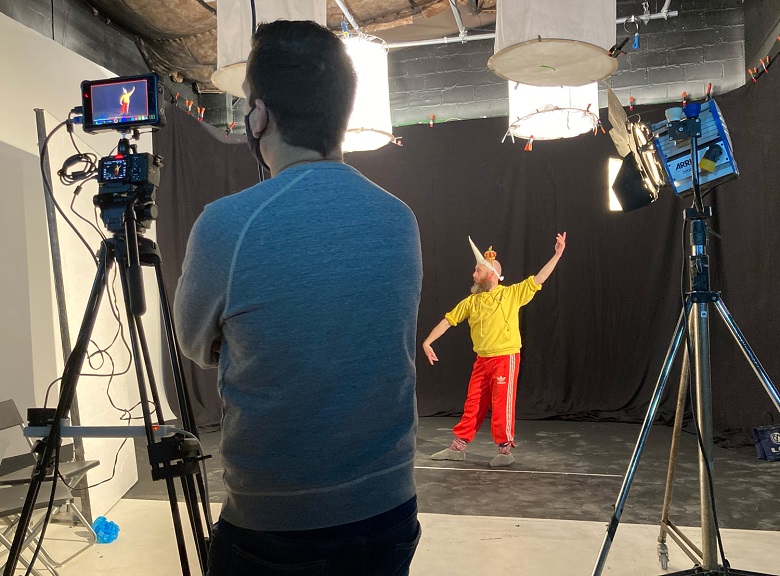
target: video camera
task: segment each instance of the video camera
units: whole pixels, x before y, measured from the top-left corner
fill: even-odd
[[[135,145],[131,145],[125,134],[131,133],[133,139],[138,139],[138,128],[143,126],[162,127],[165,123],[165,115],[160,103],[163,88],[156,74],[148,74],[81,82],[83,129],[89,133],[108,130],[114,130],[122,133],[115,155],[104,157],[99,160],[97,179],[100,191],[92,200],[100,210],[101,218],[109,231],[120,232],[124,230],[128,215],[134,219],[138,232],[143,232],[157,216],[157,208],[154,202],[160,177],[161,157],[145,153],[138,153]],[[129,203],[134,214],[126,213]]]

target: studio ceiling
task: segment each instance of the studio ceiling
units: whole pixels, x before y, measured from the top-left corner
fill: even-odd
[[[144,58],[153,71],[171,76],[178,81],[195,82],[200,91],[218,91],[210,81],[217,64],[217,0],[88,0],[95,10],[133,36]],[[411,41],[457,35],[458,27],[452,10],[451,1],[455,3],[466,29],[491,28],[495,22],[496,0],[342,0],[344,4],[362,31],[379,36],[390,42]],[[344,15],[335,0],[327,0],[327,26],[334,30],[340,30]]]

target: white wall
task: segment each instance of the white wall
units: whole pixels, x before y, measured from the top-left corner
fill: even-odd
[[[51,116],[46,125],[49,131],[58,120],[64,120],[73,107],[80,105],[80,84],[82,80],[91,80],[115,76],[111,72],[71,52],[59,44],[0,14],[0,143],[0,196],[4,200],[0,213],[0,261],[3,265],[0,281],[0,364],[4,368],[0,380],[0,399],[13,398],[23,413],[29,406],[42,406],[46,387],[61,374],[64,365],[54,291],[51,258],[41,173],[39,169],[35,108],[45,109]],[[85,247],[81,246],[62,219],[57,222],[63,251],[63,267],[71,345],[75,342],[95,268]],[[129,441],[120,452],[115,479],[91,491],[89,496],[93,517],[106,512],[137,480],[133,442]],[[76,390],[83,424],[119,424],[119,413],[111,408],[105,393],[106,378],[81,378]],[[154,361],[155,375],[160,376],[160,339],[159,304],[152,269],[145,269],[148,312],[144,318],[144,326]],[[85,441],[86,459],[101,459],[101,466],[91,471],[87,479],[91,484],[109,477],[121,441]],[[128,375],[111,382],[112,399],[123,407],[131,407],[139,397],[133,368]],[[74,135],[104,157],[116,146],[119,135],[113,132],[87,136],[77,127]],[[64,128],[52,139],[52,170],[55,174],[65,154],[74,154]],[[110,344],[104,335],[117,331],[107,311],[109,301],[104,296],[100,319],[95,334],[100,346]],[[67,213],[72,191],[56,181],[55,192]],[[88,218],[93,189],[86,188],[79,199]],[[139,151],[151,151],[151,139],[147,134],[139,144]],[[87,239],[94,253],[98,249],[99,237],[94,232]],[[48,406],[56,405],[56,387]],[[8,454],[19,453],[22,448],[9,448]],[[127,359],[116,358],[117,366]],[[163,412],[169,417],[170,412],[166,405]],[[79,229],[89,229],[82,223]]]

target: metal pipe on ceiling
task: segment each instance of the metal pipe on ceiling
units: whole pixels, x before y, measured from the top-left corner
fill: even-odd
[[[355,31],[359,33],[361,32],[359,25],[357,23],[342,0],[334,0],[342,12],[345,17],[350,23]]]
[[[432,45],[445,44],[459,42],[464,43],[468,41],[495,39],[495,33],[488,33],[473,35],[468,35],[464,28],[460,36],[425,40],[390,43],[387,44],[389,49],[396,49],[428,45]],[[638,17],[631,16],[616,19],[616,24],[623,24],[630,18],[635,18],[643,21],[650,20],[667,19],[671,17],[677,17],[680,12],[665,10],[668,6],[671,0],[667,0],[661,12]],[[462,25],[462,20],[459,24],[459,29]],[[341,0],[335,0],[340,3]]]
[[[458,27],[459,33],[459,37],[462,38],[466,36],[467,32],[464,26],[460,12],[456,5],[455,0],[448,0],[453,13],[454,18]]]
[[[675,17],[679,15],[678,11],[668,11],[666,12],[661,12],[644,16],[633,16],[618,18],[616,21],[617,24],[622,24],[626,22],[629,18],[634,18],[638,20],[645,22],[650,20],[667,19],[670,17]]]

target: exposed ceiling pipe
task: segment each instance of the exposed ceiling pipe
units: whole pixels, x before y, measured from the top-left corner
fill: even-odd
[[[650,20],[667,19],[670,17],[675,17],[679,15],[678,11],[668,11],[666,12],[661,12],[653,14],[638,16],[639,17],[633,16],[618,18],[616,21],[617,24],[621,24],[625,23],[628,19],[633,18],[640,20],[646,23]]]
[[[388,43],[388,48],[392,49],[429,45],[434,45],[452,43],[463,43],[471,41],[491,39],[495,38],[495,33],[484,33],[486,34],[469,35],[465,35],[462,37],[447,37],[435,39],[392,43]]]
[[[345,17],[350,23],[355,31],[359,33],[361,32],[359,25],[357,23],[342,0],[334,0],[342,12]]]
[[[388,43],[388,49],[396,49],[428,45],[435,45],[459,42],[464,43],[468,41],[495,39],[495,33],[488,33],[473,35],[468,35],[466,30],[462,27],[462,20],[459,19],[460,14],[456,18],[461,32],[459,37],[447,37],[435,39],[392,43]],[[650,20],[665,19],[678,16],[680,12],[667,10],[671,0],[667,0],[660,12],[637,17],[631,16],[616,19],[616,24],[623,24],[630,18],[640,19],[645,22]],[[340,4],[342,0],[335,0]],[[457,10],[454,6],[452,10]]]
[[[459,38],[463,38],[466,36],[467,32],[464,26],[459,10],[456,5],[455,0],[449,0],[450,6],[453,12],[454,18],[457,24],[459,32]]]

